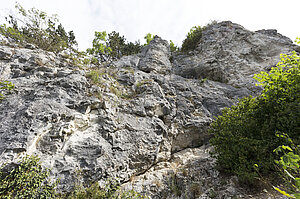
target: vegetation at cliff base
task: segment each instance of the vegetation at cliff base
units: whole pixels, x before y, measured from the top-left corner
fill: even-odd
[[[6,199],[17,198],[53,198],[55,194],[55,188],[58,182],[59,181],[52,182],[48,179],[51,170],[42,168],[39,158],[35,156],[26,156],[17,164],[13,165],[10,167],[5,166],[0,167],[0,198]]]
[[[214,155],[217,159],[217,164],[219,169],[237,175],[242,182],[253,183],[258,175],[253,165],[258,165],[259,171],[263,176],[268,176],[278,171],[275,166],[274,162],[277,157],[272,151],[279,146],[288,144],[284,138],[275,136],[275,134],[284,133],[294,140],[296,145],[300,143],[300,136],[299,138],[300,127],[300,58],[295,51],[291,54],[287,55],[285,54],[281,55],[281,60],[276,67],[273,67],[269,73],[262,72],[254,77],[264,89],[259,97],[247,97],[240,100],[238,104],[229,108],[225,108],[222,115],[217,118],[211,125],[210,132],[215,136],[210,140],[215,149]]]
[[[277,186],[273,186],[273,188],[282,194],[290,198],[293,198],[300,199],[300,145],[296,145],[290,137],[286,134],[277,134],[276,136],[283,138],[286,140],[288,145],[282,145],[273,150],[280,158],[277,160],[275,160],[276,165],[278,166],[281,172],[281,175],[284,183],[281,185]]]
[[[84,199],[88,198],[107,199],[142,199],[147,197],[140,194],[133,190],[122,190],[119,183],[114,181],[107,181],[107,182],[104,188],[100,188],[99,184],[97,182],[85,187],[76,185],[74,190],[72,192],[64,194],[57,192],[56,188],[59,183],[59,180],[51,181],[49,177],[50,173],[50,169],[41,167],[40,159],[36,156],[28,156],[28,155],[24,157],[16,164],[13,163],[0,166],[0,199],[11,199],[15,198],[34,199],[52,198],[69,199]]]

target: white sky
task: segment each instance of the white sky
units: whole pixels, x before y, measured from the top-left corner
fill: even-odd
[[[300,36],[300,0],[195,0],[109,0],[17,0],[26,9],[34,7],[49,14],[58,14],[60,21],[67,31],[73,30],[79,45],[79,50],[84,50],[92,45],[92,41],[94,36],[94,31],[107,31],[108,33],[114,30],[125,36],[126,39],[133,42],[139,39],[144,44],[143,37],[148,33],[156,34],[167,40],[172,40],[176,44],[180,46],[190,28],[196,25],[204,25],[213,20],[221,21],[228,20],[241,25],[248,29],[253,31],[261,29],[277,29],[279,33],[289,37],[293,40]],[[12,10],[14,10],[15,0],[0,0],[0,23],[4,23],[4,17]]]

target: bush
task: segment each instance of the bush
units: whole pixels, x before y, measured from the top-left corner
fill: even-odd
[[[90,186],[85,188],[79,188],[75,189],[68,197],[65,198],[76,199],[96,198],[98,199],[146,199],[147,197],[140,194],[133,190],[126,191],[122,190],[121,189],[120,184],[114,181],[108,181],[105,186],[104,188],[100,188],[99,184],[98,183],[94,183]]]
[[[170,40],[170,51],[173,52],[177,51],[180,49],[172,42],[174,41]]]
[[[5,81],[1,82],[0,80],[0,93],[2,89],[3,90],[12,90],[14,88],[14,84],[10,83],[12,82]],[[1,92],[0,94],[0,99],[1,101],[4,97],[4,96]]]
[[[282,155],[279,160],[274,161],[278,164],[281,170],[283,181],[285,182],[284,187],[274,187],[274,190],[275,189],[284,195],[289,197],[291,198],[295,198],[300,199],[300,145],[298,146],[285,134],[278,134],[276,135],[285,138],[289,144],[289,146],[285,145],[280,146],[275,149],[274,151],[277,155],[282,154]]]
[[[146,40],[146,44],[144,44],[145,46],[150,44],[150,42],[154,39],[154,35],[153,35],[150,33],[149,33],[145,35],[144,39]]]
[[[202,28],[199,26],[195,26],[191,28],[186,38],[183,42],[181,49],[181,51],[186,52],[191,50],[195,50],[202,36],[202,34],[203,28]]]
[[[274,164],[275,156],[272,152],[277,146],[284,145],[286,141],[282,138],[274,136],[276,132],[284,132],[296,142],[294,143],[300,143],[300,138],[299,136],[300,128],[300,58],[295,52],[289,55],[281,55],[281,61],[268,73],[262,72],[254,77],[264,89],[259,97],[247,97],[241,100],[237,105],[230,108],[225,108],[220,116],[212,123],[210,131],[214,136],[211,140],[212,145],[216,148],[214,154],[217,159],[217,165],[219,169],[232,173],[237,175],[242,182],[253,183],[257,174],[253,166],[255,164],[259,165],[260,173],[265,176],[269,176],[272,172],[276,171]]]
[[[100,32],[95,31],[95,37],[93,40],[92,45],[93,47],[87,49],[87,53],[93,56],[98,60],[101,62],[108,61],[110,60],[111,56],[111,54],[110,56],[112,50],[107,44],[107,35],[106,31]]]
[[[55,15],[51,16],[47,16],[47,14],[34,8],[26,11],[20,4],[16,4],[15,8],[19,11],[17,16],[9,15],[6,19],[9,25],[4,24],[0,26],[0,34],[1,34],[8,39],[20,44],[24,44],[29,43],[34,45],[44,50],[55,52],[60,52],[64,50],[74,51],[77,44],[73,31],[67,33]]]
[[[48,178],[49,174],[49,169],[43,169],[39,162],[39,158],[35,156],[26,156],[16,165],[14,167],[8,168],[8,172],[5,166],[0,167],[0,198],[8,198],[6,199],[15,198],[53,198],[55,194],[55,188],[58,182],[51,183]]]
[[[133,198],[137,199],[148,198],[140,194],[133,190],[126,191],[121,189],[120,184],[114,181],[108,181],[103,189],[99,187],[98,183],[94,183],[87,187],[77,186],[73,192],[65,194],[58,193],[55,189],[59,182],[59,180],[52,182],[49,179],[50,170],[46,168],[42,168],[40,163],[40,159],[36,156],[26,156],[16,164],[12,164],[8,165],[5,164],[0,167],[0,198],[6,199],[19,198],[37,199],[50,198],[58,198],[83,199],[88,198],[111,199],[126,199]]]
[[[125,56],[139,53],[141,48],[141,46],[139,42],[131,43],[133,42],[126,43],[126,41],[125,37],[114,31],[109,34],[108,33],[108,38],[107,42],[108,46],[112,49],[111,54],[112,58],[117,59],[122,58],[120,57]]]
[[[126,43],[124,36],[120,36],[120,34],[114,31],[108,34],[104,30],[103,32],[99,32],[95,31],[95,37],[92,44],[92,48],[87,48],[87,53],[91,55],[97,59],[100,63],[103,62],[107,62],[118,59],[125,55],[130,55],[135,54],[140,52],[141,46],[139,42],[131,43],[133,42]]]

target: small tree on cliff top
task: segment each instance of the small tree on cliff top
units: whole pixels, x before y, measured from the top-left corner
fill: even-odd
[[[77,45],[73,31],[66,32],[64,28],[58,19],[56,15],[48,16],[45,12],[32,8],[26,11],[20,4],[16,4],[15,7],[17,9],[18,15],[9,15],[6,19],[8,24],[2,24],[0,27],[0,34],[1,34],[8,39],[18,43],[23,44],[29,43],[34,45],[44,50],[55,52],[60,52],[64,50],[74,51],[76,49]]]

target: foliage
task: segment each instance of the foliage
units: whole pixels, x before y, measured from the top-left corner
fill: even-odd
[[[222,116],[220,116],[212,123],[210,131],[214,136],[211,141],[215,148],[214,154],[217,158],[217,164],[220,169],[237,175],[241,181],[251,183],[257,175],[253,166],[255,164],[259,165],[260,173],[266,177],[276,170],[274,164],[275,156],[272,152],[277,146],[284,145],[286,141],[280,137],[274,136],[276,132],[284,132],[296,142],[294,143],[300,143],[299,133],[300,129],[300,57],[294,52],[289,55],[281,55],[281,61],[268,73],[262,72],[254,77],[264,89],[259,97],[247,97],[241,100],[237,105],[230,108],[224,108]]]
[[[188,33],[187,37],[184,40],[181,49],[181,51],[186,52],[192,50],[193,50],[197,47],[197,43],[198,45],[200,38],[201,40],[203,28],[200,27],[202,26],[193,26]]]
[[[93,183],[90,187],[84,188],[78,188],[68,197],[66,198],[75,199],[84,199],[88,198],[107,199],[142,199],[147,198],[147,197],[140,194],[133,190],[126,191],[122,190],[121,189],[120,184],[114,181],[108,181],[105,186],[104,188],[100,188],[99,184],[97,183]]]
[[[12,90],[14,88],[14,84],[10,83],[12,82],[5,81],[1,82],[0,80],[0,91],[3,90]],[[4,97],[4,96],[1,92],[0,94],[0,99],[1,101]]]
[[[195,26],[191,28],[183,42],[181,49],[182,52],[186,52],[188,51],[195,50],[199,42],[202,37],[202,32],[209,27],[215,24],[217,24],[217,21],[213,20],[209,22],[209,23],[202,27],[200,26]]]
[[[153,36],[151,33],[149,33],[145,35],[144,39],[146,40],[146,44],[144,45],[149,45],[150,44],[150,40],[151,42],[154,38],[154,34]]]
[[[125,56],[136,54],[140,52],[141,51],[141,47],[142,47],[139,41],[135,41],[134,43],[132,42],[127,43],[123,46],[122,51],[122,55]]]
[[[10,16],[5,18],[9,25],[3,24],[0,27],[0,33],[6,38],[18,43],[23,44],[29,43],[35,45],[40,48],[44,50],[55,52],[60,52],[64,50],[74,51],[77,44],[73,31],[67,33],[55,15],[49,16],[44,12],[38,10],[34,8],[26,11],[20,4],[16,4],[15,7],[18,12],[18,16],[8,15]]]
[[[95,37],[93,41],[93,47],[87,49],[87,53],[91,55],[101,62],[105,62],[110,61],[121,58],[121,56],[128,55],[136,54],[136,53],[140,52],[141,46],[139,42],[132,43],[132,42],[127,43],[125,37],[114,31],[108,34],[104,31],[103,32],[99,32],[95,31]]]
[[[42,167],[40,163],[40,159],[36,156],[26,156],[16,164],[13,164],[13,166],[7,167],[7,165],[2,165],[0,168],[0,198],[6,199],[19,198],[35,198],[39,199],[46,198],[59,198],[82,199],[88,198],[111,199],[129,199],[133,198],[137,199],[148,198],[140,194],[133,190],[126,191],[121,189],[120,184],[114,181],[108,181],[102,189],[97,182],[88,187],[78,186],[72,193],[66,194],[57,193],[55,189],[59,182],[57,179],[55,182],[50,182],[49,178],[50,170]]]
[[[122,54],[123,46],[125,46],[125,38],[124,36],[120,36],[120,34],[114,31],[108,34],[108,45],[111,49],[111,56],[117,58],[117,59],[121,58]]]
[[[180,49],[176,46],[175,45],[171,39],[170,42],[170,48],[171,52],[174,52],[179,50]]]
[[[92,55],[100,61],[100,62],[107,61],[110,59],[110,55],[112,50],[106,43],[107,39],[106,40],[107,35],[106,31],[100,32],[95,31],[95,38],[94,38],[92,43],[93,47],[92,48],[88,48],[87,51],[88,54]]]
[[[111,55],[112,57],[118,59],[122,57],[120,56],[125,56],[135,54],[140,52],[141,45],[140,45],[138,41],[137,41],[134,43],[131,42],[127,43],[126,44],[126,40],[124,36],[120,36],[120,34],[114,31],[109,34],[108,35],[108,42],[107,40],[108,45],[112,50]]]
[[[291,140],[287,134],[279,134],[278,132],[277,136],[281,137],[286,139],[290,146],[286,145],[282,145],[276,148],[274,151],[277,155],[282,154],[282,155],[279,160],[275,160],[275,161],[280,167],[282,171],[285,184],[285,188],[274,187],[274,190],[275,189],[284,195],[285,195],[291,198],[295,198],[300,199],[300,145],[298,146]]]
[[[18,164],[17,166],[13,168],[8,172],[4,172],[4,165],[0,169],[0,198],[8,198],[6,199],[15,198],[50,198],[54,197],[55,192],[55,188],[58,182],[51,183],[48,177],[50,172],[49,169],[43,169],[39,161],[39,158],[35,156],[25,156]]]

